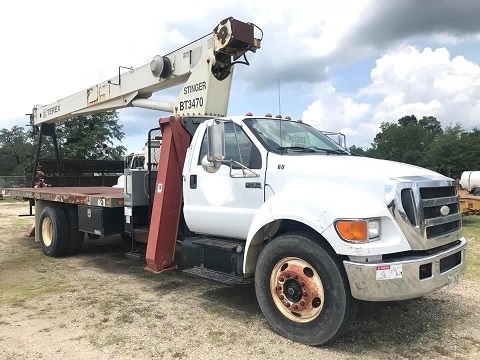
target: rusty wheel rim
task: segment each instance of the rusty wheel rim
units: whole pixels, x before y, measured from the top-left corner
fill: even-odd
[[[53,226],[51,221],[50,218],[46,217],[43,219],[42,226],[42,238],[43,242],[47,247],[51,245],[53,237]]]
[[[322,282],[317,272],[309,263],[302,259],[295,257],[289,257],[281,260],[275,265],[271,273],[270,280],[270,291],[275,304],[280,312],[289,319],[295,322],[304,323],[312,321],[321,313],[324,302],[324,290]]]

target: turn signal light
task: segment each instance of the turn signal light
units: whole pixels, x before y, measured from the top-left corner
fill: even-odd
[[[381,235],[381,222],[380,218],[372,218],[368,219],[339,219],[335,221],[335,228],[337,232],[342,239],[346,241],[355,242],[367,242],[376,241],[380,239]]]
[[[365,242],[368,240],[367,221],[363,220],[336,220],[335,227],[337,232],[344,240],[348,241],[361,242]]]

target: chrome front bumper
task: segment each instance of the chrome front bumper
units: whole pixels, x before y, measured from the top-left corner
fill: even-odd
[[[386,301],[410,299],[426,295],[447,285],[454,285],[465,271],[466,267],[466,239],[462,237],[459,244],[446,250],[428,256],[412,256],[372,263],[363,263],[348,261],[343,261],[350,284],[352,296],[357,299],[369,301]]]

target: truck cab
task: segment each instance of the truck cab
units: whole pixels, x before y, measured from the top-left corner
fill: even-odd
[[[237,259],[232,262],[232,268],[225,267],[225,259],[218,255],[187,256],[193,251],[186,240],[187,255],[184,259],[199,268],[229,273],[243,278],[254,277],[260,306],[272,326],[282,334],[286,325],[278,320],[277,311],[294,323],[311,323],[322,314],[321,306],[332,306],[337,302],[346,306],[338,315],[342,320],[358,300],[379,301],[400,300],[419,297],[445,286],[454,286],[466,267],[466,241],[461,234],[461,215],[454,181],[430,170],[396,162],[354,156],[316,129],[302,122],[266,117],[245,116],[212,119],[202,123],[195,133],[188,149],[183,172],[184,215],[187,226],[198,237],[215,238],[236,244]],[[344,294],[328,302],[328,287],[338,287],[335,292]],[[318,333],[309,340],[302,334],[293,337],[303,342],[318,343]],[[319,252],[328,259],[321,262],[308,256]],[[324,268],[329,261],[331,266],[329,272]],[[286,334],[292,338],[293,329]]]

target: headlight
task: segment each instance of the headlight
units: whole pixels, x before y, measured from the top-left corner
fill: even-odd
[[[339,219],[335,221],[335,228],[338,234],[344,241],[353,242],[367,242],[374,241],[379,239],[381,234],[381,224],[380,219]]]

